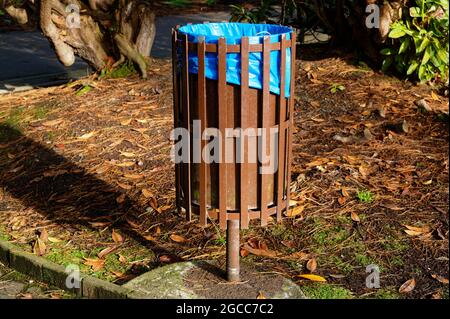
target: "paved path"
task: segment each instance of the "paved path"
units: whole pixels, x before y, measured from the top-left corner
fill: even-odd
[[[57,58],[47,39],[39,32],[12,31],[0,33],[0,93],[30,89],[39,86],[46,86],[64,83],[71,79],[76,79],[87,75],[90,71],[88,65],[77,57],[75,64],[67,68],[60,64]],[[225,12],[208,12],[191,15],[158,17],[156,20],[156,27],[157,31],[153,48],[150,55],[156,58],[169,58],[171,54],[171,30],[174,26],[189,23],[200,23],[206,21],[221,21],[229,19],[229,13]]]
[[[44,284],[36,282],[30,278],[24,275],[6,267],[0,262],[0,299],[12,299],[19,298],[30,299],[69,298],[74,297],[70,294],[56,288],[54,289]]]

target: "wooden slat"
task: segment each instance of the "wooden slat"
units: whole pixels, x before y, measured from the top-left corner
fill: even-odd
[[[201,123],[201,134],[204,132],[206,124],[206,91],[205,68],[205,41],[204,37],[199,38],[198,49],[198,98],[197,96],[198,104],[199,116]],[[200,194],[199,193],[200,199],[200,224],[205,226],[207,223],[207,177],[207,165],[203,159],[201,153],[204,148],[206,144],[206,141],[202,139],[201,142],[200,156],[201,160],[200,165],[200,178],[199,182]]]
[[[179,116],[178,118],[179,112],[179,88],[178,65],[178,58],[177,53],[178,49],[177,40],[177,31],[174,29],[172,29],[172,65],[173,87],[173,99],[174,121],[174,128],[179,128]],[[175,178],[176,192],[176,196],[175,200],[177,209],[181,206],[179,204],[180,196],[180,165],[175,163]]]
[[[249,41],[248,37],[243,37],[241,40],[241,75],[240,98],[240,108],[241,112],[240,121],[240,126],[243,132],[248,126],[248,120],[249,112],[247,94],[248,94],[249,78],[248,70],[249,64]],[[241,148],[242,154],[241,153],[240,176],[240,225],[241,229],[247,229],[249,224],[247,191],[248,183],[248,178],[247,173],[248,169],[247,160],[248,154],[247,150],[249,146],[244,133],[241,137],[241,142],[246,147]]]
[[[224,138],[225,140],[225,130],[227,127],[227,107],[228,109],[226,93],[226,74],[227,70],[226,63],[226,38],[219,38],[218,43],[218,107],[219,127],[222,137],[222,143],[219,167],[219,224],[221,229],[226,229],[227,223],[227,173],[226,168],[227,168],[224,149],[225,145]]]
[[[189,72],[188,68],[189,64],[188,55],[188,39],[186,34],[184,34],[181,39],[182,49],[182,76],[183,98],[183,125],[189,132],[191,131],[190,124],[190,112],[189,89]],[[183,163],[185,175],[185,186],[184,203],[184,207],[186,211],[186,219],[191,220],[191,178],[191,172],[190,161],[191,163],[190,144],[189,147],[184,148],[187,150],[189,159],[188,163]]]
[[[285,168],[285,153],[286,149],[285,140],[285,132],[286,111],[285,88],[286,76],[285,78],[286,70],[286,47],[285,34],[281,34],[281,44],[280,73],[280,84],[279,107],[279,112],[278,116],[279,124],[278,156],[277,185],[277,222],[281,221],[282,217],[282,203],[284,196]]]
[[[261,44],[250,44],[249,47],[249,52],[262,52],[263,50],[263,45]],[[227,45],[227,53],[240,53],[241,46],[237,44],[238,45]],[[206,44],[206,49],[204,50],[208,53],[217,53],[217,45],[215,44]],[[281,46],[280,42],[276,42],[274,43],[270,43],[269,47],[269,51],[280,50]],[[189,43],[189,51],[192,52],[197,52],[197,43]],[[287,41],[287,44],[288,48],[291,44],[291,40],[285,40]]]
[[[269,141],[270,137],[268,132],[269,124],[267,123],[266,116],[270,111],[269,109],[270,105],[270,48],[269,50],[270,42],[270,37],[264,37],[263,50],[263,76],[262,99],[261,126],[263,130],[263,134],[266,134],[265,152],[268,152],[267,146],[269,145]],[[260,170],[261,175],[259,189],[260,198],[261,222],[261,226],[266,226],[268,217],[267,210],[268,203],[267,202],[267,175],[262,173]],[[262,154],[264,158],[266,154]]]
[[[294,92],[295,88],[295,72],[296,50],[296,33],[295,29],[291,34],[291,71],[290,86],[289,109],[289,129],[288,152],[287,169],[287,173],[286,198],[286,202],[289,203],[290,199],[290,184],[291,180],[292,152],[293,139],[294,121],[294,110],[295,96]],[[286,210],[290,209],[289,208],[289,204],[287,204]]]

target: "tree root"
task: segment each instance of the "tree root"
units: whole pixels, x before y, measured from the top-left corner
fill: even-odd
[[[115,42],[120,51],[121,55],[125,56],[126,57],[130,60],[137,64],[139,68],[142,75],[142,78],[146,79],[147,77],[147,69],[146,71],[147,66],[146,62],[141,54],[134,48],[132,46],[128,40],[121,34],[117,32],[114,36],[114,38]]]

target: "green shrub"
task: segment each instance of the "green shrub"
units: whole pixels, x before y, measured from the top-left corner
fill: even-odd
[[[382,50],[381,53],[386,56],[383,63],[383,71],[393,68],[398,72],[412,79],[417,79],[421,82],[438,81],[444,82],[448,80],[449,52],[448,40],[449,34],[449,5],[448,0],[414,0],[415,6],[410,6],[404,14],[402,19],[392,24],[389,35],[391,46]]]

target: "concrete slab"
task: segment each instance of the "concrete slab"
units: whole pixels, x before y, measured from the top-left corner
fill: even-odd
[[[235,284],[231,284],[225,281],[220,269],[212,262],[182,262],[161,267],[146,273],[130,281],[123,286],[133,291],[128,298],[153,299],[254,299],[261,294],[266,298],[271,299],[306,299],[306,297],[298,285],[288,279],[276,274],[258,273],[252,265],[241,264],[242,282]]]

